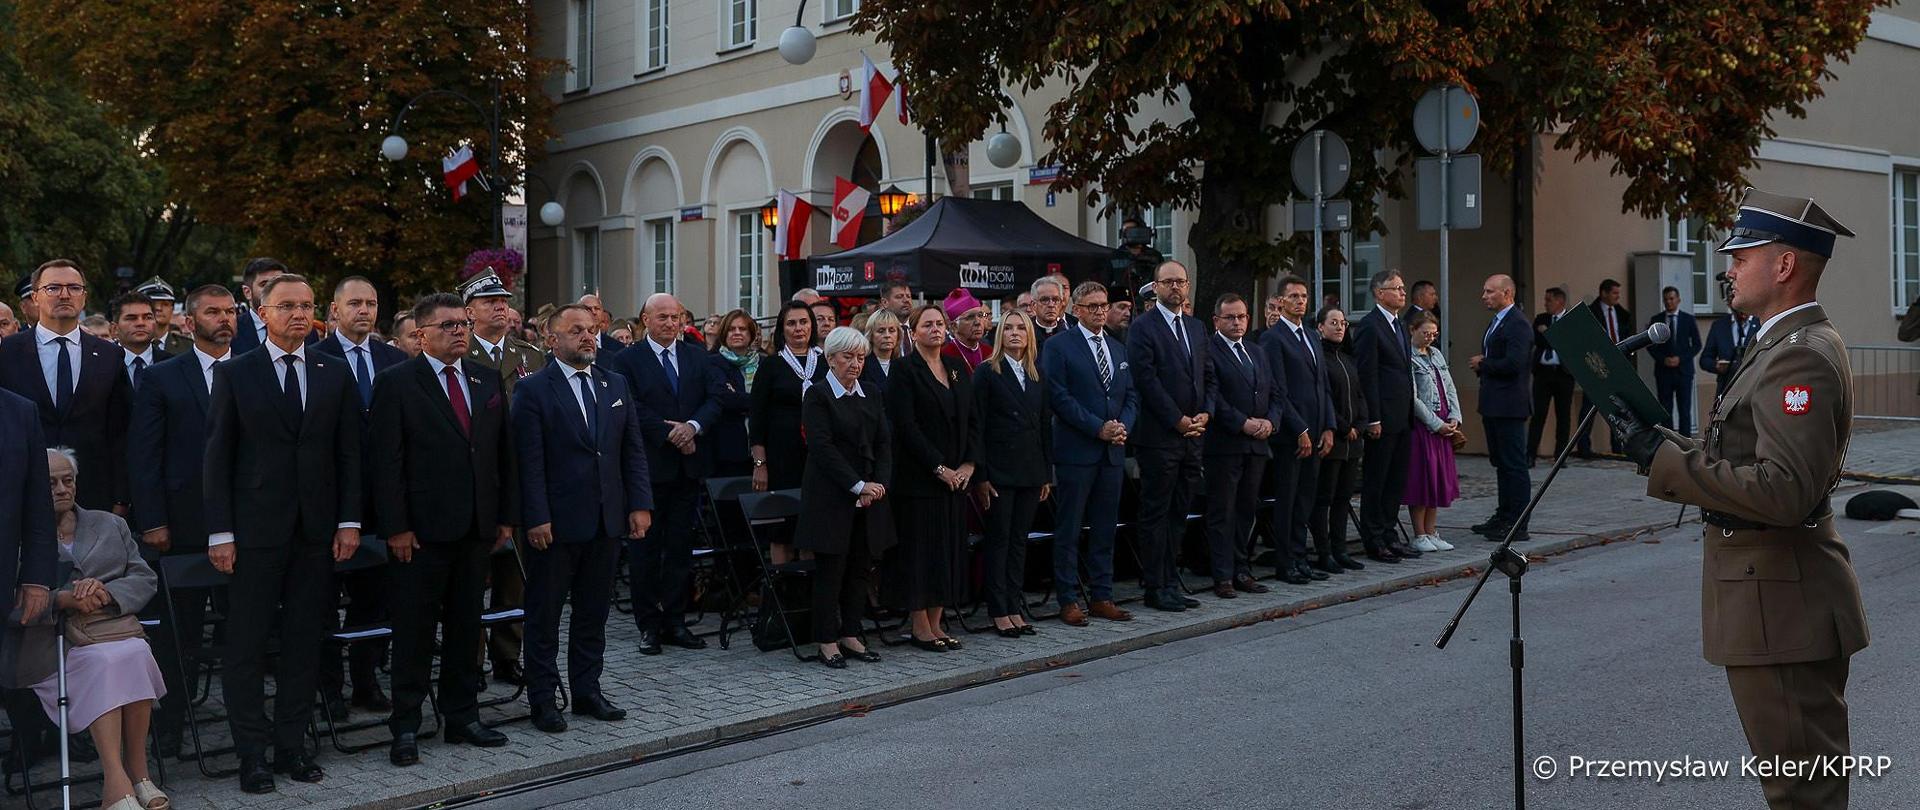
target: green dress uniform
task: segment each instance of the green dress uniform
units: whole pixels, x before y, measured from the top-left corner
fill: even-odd
[[[1715,405],[1699,440],[1666,431],[1647,465],[1649,496],[1703,509],[1702,630],[1704,658],[1723,668],[1752,753],[1763,760],[1802,761],[1850,752],[1845,689],[1850,656],[1870,643],[1858,584],[1828,498],[1839,478],[1850,436],[1852,379],[1845,344],[1817,302],[1780,312],[1751,345]],[[1725,252],[1777,241],[1830,256],[1833,235],[1852,235],[1810,201],[1750,191]],[[1809,778],[1762,777],[1764,793],[1771,809],[1845,807],[1847,776],[1816,773]],[[1827,233],[1824,239],[1793,229],[1806,225]]]

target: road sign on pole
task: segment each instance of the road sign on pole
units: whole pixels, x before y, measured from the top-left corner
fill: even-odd
[[[1324,262],[1323,233],[1327,228],[1331,211],[1328,197],[1342,190],[1350,177],[1350,150],[1337,134],[1324,130],[1314,130],[1296,142],[1290,162],[1291,175],[1297,192],[1311,198],[1311,202],[1295,204],[1295,230],[1301,230],[1301,205],[1308,205],[1308,223],[1313,233],[1313,295],[1319,296],[1324,288]],[[1340,226],[1335,230],[1346,230],[1351,220],[1351,205],[1345,201],[1333,201],[1344,204],[1344,211],[1339,215]]]
[[[1413,116],[1417,141],[1428,150],[1437,153],[1437,158],[1420,159],[1415,167],[1419,196],[1420,229],[1431,229],[1427,223],[1429,196],[1436,219],[1434,225],[1439,231],[1439,313],[1447,314],[1450,298],[1450,230],[1454,228],[1477,228],[1481,225],[1480,162],[1478,155],[1456,155],[1472,143],[1480,124],[1480,109],[1473,95],[1460,86],[1447,84],[1430,89],[1416,104]]]

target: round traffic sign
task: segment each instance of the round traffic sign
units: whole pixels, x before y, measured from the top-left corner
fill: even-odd
[[[1464,151],[1474,138],[1480,125],[1480,113],[1476,98],[1465,89],[1456,85],[1440,85],[1430,90],[1417,101],[1413,115],[1416,137],[1422,147],[1433,153]]]
[[[1350,151],[1342,138],[1331,131],[1317,130],[1307,133],[1297,141],[1291,156],[1290,167],[1294,187],[1302,195],[1310,199],[1315,193],[1315,175],[1319,173],[1319,193],[1325,196],[1333,196],[1343,189],[1350,176]],[[1318,159],[1316,163],[1316,140],[1318,144]]]

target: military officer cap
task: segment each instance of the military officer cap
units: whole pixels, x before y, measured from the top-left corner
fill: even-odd
[[[495,273],[489,272],[476,276],[462,285],[459,291],[464,302],[470,302],[476,298],[495,297],[512,297],[512,292],[507,289]]]
[[[13,290],[17,298],[24,299],[31,294],[33,286],[31,272],[20,276]]]
[[[1150,282],[1140,287],[1137,293],[1135,300],[1139,302],[1139,306],[1143,307],[1147,307],[1151,306],[1157,302],[1157,297],[1153,288],[1153,282]]]
[[[1743,199],[1730,236],[1717,250],[1723,253],[1778,242],[1828,258],[1832,256],[1837,236],[1854,237],[1854,233],[1829,215],[1812,198],[1794,197],[1766,192],[1749,187]]]
[[[137,292],[154,301],[176,302],[177,298],[173,288],[157,275],[143,282],[136,288]]]

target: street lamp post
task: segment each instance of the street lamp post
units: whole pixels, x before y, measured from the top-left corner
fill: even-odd
[[[408,101],[394,118],[388,134],[382,141],[381,154],[389,162],[404,160],[411,148],[401,133],[406,118],[416,105],[432,96],[448,96],[466,103],[487,124],[489,132],[486,159],[486,170],[482,177],[482,185],[495,194],[493,231],[505,244],[504,221],[504,206],[512,185],[500,169],[501,91],[497,80],[493,86],[491,113],[472,98],[460,92],[438,88],[429,90]],[[556,201],[549,201],[539,209],[540,222],[550,227],[556,227],[565,220],[565,208]],[[528,180],[538,180],[536,176],[527,173]]]

